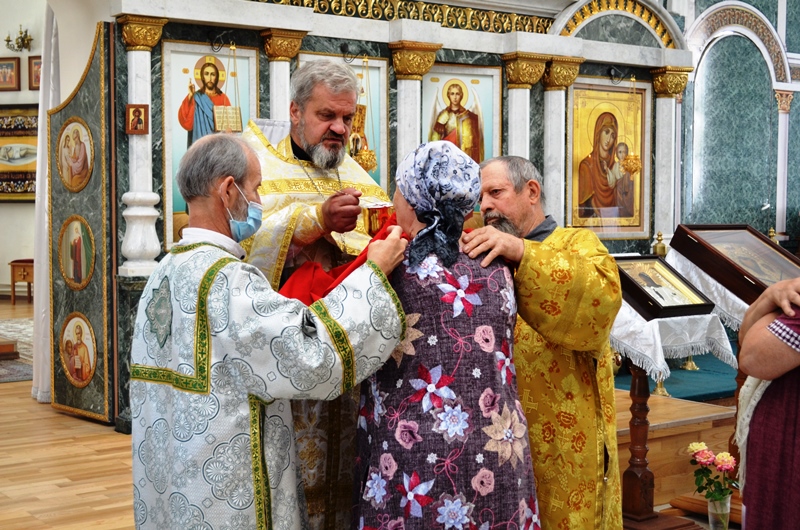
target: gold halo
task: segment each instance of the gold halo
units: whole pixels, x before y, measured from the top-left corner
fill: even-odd
[[[87,317],[83,313],[77,312],[71,312],[65,319],[62,325],[59,340],[59,355],[65,376],[72,385],[78,388],[83,388],[89,385],[96,371],[98,363],[98,346],[93,329]],[[87,329],[82,333],[85,340],[90,336],[93,347],[94,355],[94,363],[90,376],[84,381],[80,381],[76,379],[70,374],[67,363],[65,359],[65,344],[64,335],[68,326],[74,319],[79,319],[82,326]]]
[[[201,90],[204,86],[201,77],[201,69],[204,64],[209,63],[213,63],[217,67],[219,74],[219,78],[217,82],[217,87],[220,91],[226,80],[226,71],[221,61],[216,56],[210,55],[204,55],[195,64],[193,76],[197,85]]]
[[[625,115],[616,104],[607,102],[598,103],[591,111],[588,116],[588,121],[589,127],[586,127],[586,132],[588,139],[588,145],[594,147],[594,132],[599,115],[605,112],[613,114],[617,122],[617,131],[616,142],[623,136],[627,136],[625,132],[624,121],[621,117]],[[632,149],[629,143],[629,151]]]
[[[462,95],[461,106],[465,108],[469,97],[469,91],[465,83],[461,80],[457,78],[452,78],[443,84],[442,94],[443,100],[448,107],[451,104],[447,93],[448,89],[452,84],[456,84],[460,86],[462,90]]]

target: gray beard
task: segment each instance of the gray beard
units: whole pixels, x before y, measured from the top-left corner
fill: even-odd
[[[345,154],[344,142],[342,147],[337,151],[327,149],[323,144],[321,139],[319,143],[311,145],[307,141],[304,132],[305,120],[300,120],[297,131],[301,141],[301,146],[311,159],[312,163],[317,167],[322,169],[329,170],[339,167],[343,161]]]
[[[484,216],[484,224],[495,228],[502,232],[518,237],[522,237],[518,230],[508,218],[501,214],[496,212],[490,212]]]

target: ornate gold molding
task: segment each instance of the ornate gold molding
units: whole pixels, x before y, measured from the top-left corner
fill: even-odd
[[[788,114],[790,111],[791,103],[793,99],[794,93],[791,91],[787,91],[775,90],[775,96],[778,103],[779,113]]]
[[[421,80],[423,75],[427,73],[433,65],[435,61],[436,51],[442,48],[442,44],[429,43],[410,41],[398,41],[389,43],[389,47],[392,52],[392,59],[397,79],[416,80]]]
[[[562,57],[552,56],[546,67],[542,81],[546,91],[559,90],[564,90],[573,84],[579,72],[580,65],[584,62],[584,58],[572,57]]]
[[[126,51],[151,51],[161,38],[163,26],[169,21],[165,18],[157,18],[129,15],[124,15],[116,19],[118,24],[122,27],[122,39],[126,46]]]
[[[667,26],[650,7],[636,0],[589,0],[579,9],[569,19],[560,33],[563,36],[572,36],[580,26],[593,17],[615,11],[623,11],[636,18],[652,28],[665,48],[676,48],[673,38]]]
[[[667,66],[665,67],[649,70],[653,77],[653,85],[657,98],[674,98],[680,94],[685,90],[688,80],[688,74],[695,70],[691,67],[675,67]]]
[[[404,19],[439,23],[442,27],[457,29],[498,33],[508,33],[513,31],[543,34],[548,34],[554,19],[528,15],[522,15],[475,8],[454,6],[415,0],[249,0],[266,3],[313,8],[315,13],[374,20],[389,21]]]
[[[538,83],[544,73],[546,62],[552,57],[545,55],[523,52],[515,52],[502,55],[506,68],[506,77],[509,89],[520,88],[530,89],[532,85]]]
[[[270,61],[289,61],[298,55],[303,39],[308,33],[304,31],[298,31],[270,28],[259,33],[264,40],[264,50]]]

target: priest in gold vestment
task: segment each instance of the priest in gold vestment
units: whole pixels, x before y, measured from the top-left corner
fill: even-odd
[[[529,160],[508,155],[482,163],[481,209],[486,225],[462,237],[464,249],[472,258],[487,250],[483,264],[488,265],[496,256],[503,256],[517,267],[515,282],[518,316],[515,332],[515,360],[520,399],[528,421],[531,452],[541,511],[542,526],[545,530],[622,529],[621,492],[617,449],[615,399],[609,334],[622,299],[617,265],[595,234],[587,229],[560,228],[552,218],[544,214],[540,174]]]
[[[262,226],[247,247],[247,261],[261,269],[276,291],[290,274],[306,261],[317,261],[327,270],[351,260],[365,248],[370,239],[360,205],[388,201],[387,193],[344,151],[356,109],[357,78],[348,66],[330,61],[314,61],[304,65],[293,74],[291,82],[290,134],[275,146],[269,142],[261,129],[251,120],[242,136],[256,152],[260,160],[263,180],[259,189],[264,212]],[[294,427],[311,528],[331,530],[350,527],[350,517],[358,393],[345,395],[332,401],[297,400],[292,402]],[[371,368],[357,365],[356,372]]]

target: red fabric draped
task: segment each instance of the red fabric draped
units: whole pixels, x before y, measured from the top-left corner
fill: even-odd
[[[366,262],[369,244],[353,261],[347,264],[325,271],[319,263],[310,261],[305,262],[294,272],[280,289],[279,293],[285,297],[297,299],[306,305],[310,305],[328,294],[355,270]],[[397,225],[396,215],[392,214],[371,241],[382,240],[387,237],[389,227]],[[407,235],[403,234],[404,238],[408,239]]]

